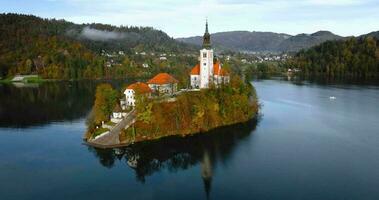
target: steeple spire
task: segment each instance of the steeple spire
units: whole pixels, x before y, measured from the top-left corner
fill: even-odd
[[[208,20],[206,18],[206,28],[205,33],[209,33],[208,30]]]
[[[208,21],[206,18],[206,25],[205,32],[203,38],[203,48],[209,49],[211,47],[210,40],[210,35],[208,29]]]

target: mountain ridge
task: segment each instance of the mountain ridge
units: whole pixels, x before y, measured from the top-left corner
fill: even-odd
[[[266,51],[277,52],[296,52],[302,49],[306,49],[326,41],[330,40],[334,40],[343,39],[344,37],[335,34],[329,31],[321,30],[314,33],[308,34],[303,33],[301,34],[293,35],[282,33],[269,32],[251,31],[238,31],[218,32],[211,35],[212,42],[216,48],[232,50],[243,51],[262,52]],[[192,37],[176,38],[176,40],[189,44],[200,45],[202,38],[201,36],[194,36]]]

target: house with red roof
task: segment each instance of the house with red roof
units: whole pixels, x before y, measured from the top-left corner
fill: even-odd
[[[213,49],[211,47],[210,39],[210,35],[208,31],[208,24],[206,21],[206,28],[205,33],[203,37],[203,47],[200,51],[199,63],[195,65],[192,69],[190,73],[190,80],[192,88],[209,88],[210,84],[219,85],[225,83],[229,83],[230,79],[228,72],[222,69],[222,65],[219,61],[215,61]]]
[[[177,90],[177,85],[179,81],[167,73],[159,73],[147,82],[148,85],[154,93],[163,94],[172,94],[176,92]]]
[[[149,86],[145,83],[139,82],[137,82],[130,85],[126,88],[124,92],[126,104],[128,106],[135,106],[136,96],[138,94],[142,95],[146,95],[149,97],[150,97],[152,92],[153,92]]]

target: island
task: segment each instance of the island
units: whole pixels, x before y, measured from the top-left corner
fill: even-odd
[[[87,144],[97,147],[106,148],[121,146],[126,146],[133,143],[170,136],[185,136],[208,131],[220,127],[245,122],[257,116],[259,107],[258,100],[254,87],[247,81],[223,68],[222,63],[215,57],[210,41],[210,35],[208,31],[208,22],[206,28],[199,57],[199,62],[190,70],[188,87],[179,89],[178,80],[168,73],[160,73],[146,82],[138,82],[128,85],[120,92],[116,90],[109,84],[101,84],[97,87],[95,101],[92,111],[87,120],[88,129],[84,137]]]

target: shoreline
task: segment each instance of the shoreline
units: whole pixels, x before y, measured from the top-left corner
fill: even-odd
[[[215,131],[218,129],[240,125],[246,124],[252,121],[258,121],[260,116],[259,112],[257,112],[253,117],[248,119],[245,121],[228,124],[223,125],[215,127],[205,131],[194,132],[190,132],[183,134],[177,134],[165,135],[160,137],[152,138],[146,138],[142,140],[139,140],[131,142],[125,142],[117,144],[107,145],[99,144],[90,142],[85,138],[83,138],[83,145],[91,146],[92,147],[102,149],[108,149],[117,148],[128,147],[128,146],[140,143],[147,142],[152,142],[157,141],[162,139],[166,139],[171,137],[175,137],[182,138],[196,136],[194,135],[207,134]]]

